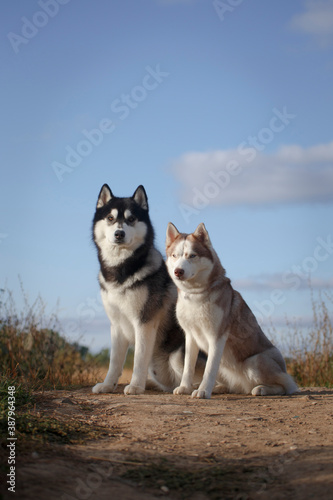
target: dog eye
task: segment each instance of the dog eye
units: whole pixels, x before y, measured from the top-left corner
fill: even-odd
[[[110,215],[107,217],[108,221],[112,222],[114,220],[114,216]]]
[[[193,254],[193,253],[189,255],[190,260],[191,259],[196,257],[196,254]]]
[[[172,257],[175,258],[178,256],[176,254],[172,254]]]
[[[135,217],[133,216],[129,216],[131,217],[128,217],[127,221],[130,223],[133,223],[135,221]]]

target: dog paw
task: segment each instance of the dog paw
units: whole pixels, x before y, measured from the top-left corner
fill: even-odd
[[[258,385],[252,389],[251,394],[255,396],[265,396],[270,394],[269,387],[267,387],[263,385]]]
[[[279,385],[270,385],[272,386],[264,385],[258,385],[252,389],[251,394],[255,396],[279,395],[285,395],[286,391],[284,387]]]
[[[92,393],[98,394],[99,393],[110,393],[114,391],[116,389],[117,385],[116,383],[114,384],[97,383],[92,389]]]
[[[197,389],[198,390],[194,390],[191,395],[192,398],[205,399],[210,399],[211,395],[208,391]]]
[[[145,390],[143,387],[135,386],[130,384],[125,387],[124,392],[125,395],[136,395],[143,394]]]
[[[176,387],[173,392],[174,395],[191,394],[192,390],[193,389],[185,386],[178,386],[180,387]]]

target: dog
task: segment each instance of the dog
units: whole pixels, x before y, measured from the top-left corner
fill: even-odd
[[[154,230],[149,216],[148,199],[144,188],[141,184],[130,198],[115,197],[108,185],[104,184],[99,194],[93,222],[93,240],[96,246],[100,265],[99,280],[103,305],[111,323],[111,349],[109,369],[104,381],[95,385],[92,390],[95,393],[113,392],[116,388],[123,366],[128,348],[135,345],[133,373],[130,384],[125,387],[124,393],[128,395],[136,395],[144,392],[148,374],[160,389],[171,392],[180,383],[183,367],[185,336],[176,319],[175,308],[177,296],[177,290],[169,275],[161,253],[154,247]]]
[[[174,389],[174,394],[189,394],[197,398],[210,398],[217,379],[217,392],[247,393],[257,396],[292,394],[298,389],[291,376],[287,374],[285,362],[280,352],[266,337],[250,309],[240,294],[234,290],[218,257],[212,246],[208,233],[203,223],[199,224],[193,234],[180,233],[173,224],[168,223],[166,241],[167,267],[170,275],[178,289],[178,297],[176,309],[178,321],[185,332],[186,340],[184,370],[180,386]],[[208,356],[203,378],[198,389],[193,390],[192,384],[194,367],[199,349],[203,350]]]

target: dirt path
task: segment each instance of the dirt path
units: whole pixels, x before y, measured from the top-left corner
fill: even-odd
[[[333,391],[320,388],[303,389],[299,394],[288,397],[261,397],[230,395],[214,395],[211,400],[193,400],[187,396],[175,396],[151,390],[140,396],[123,396],[124,385],[120,385],[116,394],[93,395],[89,388],[73,391],[51,391],[39,396],[36,410],[44,415],[55,416],[63,421],[73,419],[92,424],[105,426],[107,435],[83,445],[60,445],[26,453],[20,457],[17,467],[17,495],[6,493],[4,499],[16,497],[22,500],[59,500],[88,499],[104,500],[154,499],[164,497],[172,499],[188,498],[196,500],[211,499],[288,499],[301,500],[321,498],[325,500],[333,498]]]

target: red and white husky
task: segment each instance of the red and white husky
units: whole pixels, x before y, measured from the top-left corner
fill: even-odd
[[[168,272],[178,288],[178,299],[176,308],[178,320],[186,335],[186,345],[184,369],[180,386],[174,389],[174,394],[189,394],[198,398],[210,398],[216,382],[218,392],[250,393],[257,396],[291,394],[297,390],[297,386],[286,370],[285,362],[279,350],[270,342],[261,329],[255,317],[239,293],[234,290],[216,253],[213,248],[207,230],[202,222],[192,234],[180,233],[173,224],[169,223],[167,230],[166,247]],[[193,390],[193,376],[199,348],[208,355],[203,378],[198,389]]]

